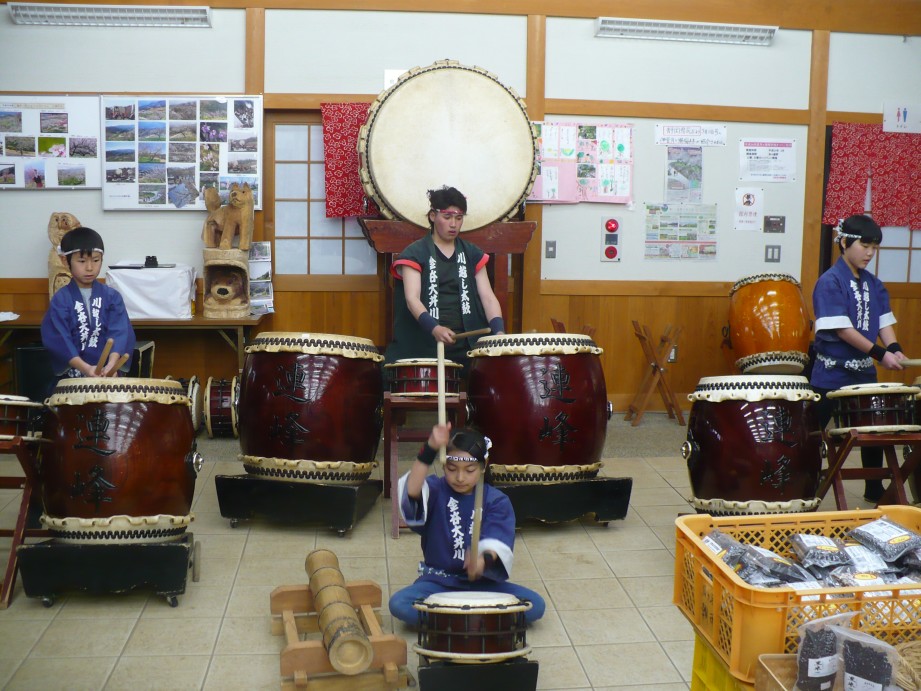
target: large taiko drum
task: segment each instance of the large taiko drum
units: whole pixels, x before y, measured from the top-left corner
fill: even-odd
[[[366,194],[377,203],[385,217],[402,219],[428,228],[425,191],[449,184],[461,190],[471,201],[463,228],[467,231],[512,217],[529,194],[536,175],[536,138],[523,102],[513,90],[499,82],[495,76],[478,67],[465,66],[453,61],[439,61],[429,66],[414,68],[403,74],[396,84],[380,94],[371,107],[365,124],[360,129],[358,146],[361,179]]]
[[[244,466],[248,473],[272,479],[347,484],[357,484],[370,477],[382,427],[382,377],[380,364],[383,359],[371,340],[341,335],[310,333],[262,332],[247,345],[239,399],[240,441]]]
[[[832,435],[844,435],[853,430],[859,433],[883,433],[916,432],[921,431],[921,425],[916,424],[916,397],[921,390],[918,386],[907,386],[896,383],[866,383],[846,386],[828,393],[828,398],[834,401],[834,425],[828,432]]]
[[[401,359],[383,366],[391,371],[390,384],[391,393],[403,396],[433,397],[438,395],[438,359],[421,358],[417,359]],[[445,391],[446,395],[457,395],[460,390],[460,385],[462,366],[447,359],[444,364]]]
[[[819,399],[805,377],[786,375],[709,376],[702,378],[689,398],[692,402],[686,441],[681,452],[687,462],[693,496],[691,502],[698,511],[716,515],[737,514],[791,513],[815,510],[821,501],[815,496],[822,464],[822,439],[814,403]]]
[[[84,378],[60,380],[49,399],[44,438],[50,440],[39,468],[44,514],[41,520],[56,538],[75,543],[156,542],[179,538],[190,524],[195,478],[201,467],[201,458],[194,450],[194,434],[189,411],[190,401],[180,383],[168,380],[132,378]]]
[[[593,478],[600,468],[610,407],[606,399],[606,384],[599,356],[603,352],[589,336],[578,334],[535,333],[484,336],[469,353],[471,360],[468,388],[470,423],[492,439],[489,471],[494,481],[501,483],[561,482]]]
[[[238,409],[239,383],[236,376],[230,380],[209,378],[206,384],[204,396],[204,423],[209,438],[218,437],[239,437]]]
[[[808,350],[811,328],[806,305],[799,282],[791,276],[783,274],[761,274],[744,278],[735,284],[730,293],[729,328],[732,347],[738,357],[736,365],[745,374],[800,374],[808,363]]]
[[[425,657],[442,658],[457,662],[495,662],[526,655],[531,651],[526,641],[526,625],[524,613],[531,608],[531,603],[509,594],[485,591],[450,591],[434,594],[413,606],[419,611],[419,638],[414,650]]]
[[[45,408],[41,403],[31,401],[28,397],[2,394],[0,398],[0,440],[11,440],[18,437],[27,442],[36,442],[41,440],[43,420]]]

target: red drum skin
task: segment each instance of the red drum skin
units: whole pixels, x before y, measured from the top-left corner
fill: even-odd
[[[127,402],[90,402],[79,404],[57,404],[49,406],[44,435],[51,443],[43,446],[43,455],[39,468],[45,512],[51,517],[105,518],[118,515],[149,516],[160,514],[183,516],[190,514],[196,474],[190,459],[195,439],[188,405],[142,400]],[[117,396],[118,381],[88,378],[87,385],[113,391],[112,396]],[[165,380],[149,379],[149,387],[155,388]],[[179,388],[170,390],[187,400]]]
[[[513,652],[517,649],[515,631],[519,616],[515,613],[487,612],[474,612],[459,614],[439,612],[426,612],[424,619],[425,623],[421,628],[422,645],[425,649],[447,653],[470,654],[492,654]]]
[[[382,377],[379,363],[371,359],[353,358],[331,354],[308,354],[297,352],[258,352],[247,352],[242,377],[238,412],[241,450],[244,455],[293,460],[369,462],[374,459],[381,433]]]
[[[574,354],[472,356],[467,391],[471,409],[470,423],[493,441],[489,463],[509,465],[530,464],[545,466],[592,464],[600,461],[605,439],[608,416],[604,374],[599,356],[587,352]]]
[[[693,450],[687,460],[693,494],[698,499],[719,499],[742,502],[755,500],[777,502],[814,498],[822,465],[821,438],[813,404],[808,401],[793,401],[781,399],[766,399],[761,401],[727,400],[717,402],[694,400],[689,417],[687,439]]]

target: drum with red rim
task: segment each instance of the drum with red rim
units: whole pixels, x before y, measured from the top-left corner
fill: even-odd
[[[423,359],[401,359],[383,366],[391,371],[390,386],[391,393],[403,396],[419,396],[426,397],[438,395],[438,359]],[[445,389],[446,395],[457,395],[460,390],[460,377],[462,370],[462,366],[447,359],[444,363]]]
[[[526,641],[526,626],[524,613],[531,608],[531,603],[509,594],[484,591],[450,591],[434,594],[413,606],[419,611],[419,638],[414,650],[423,656],[448,659],[457,662],[496,662],[506,659],[527,655],[531,650]]]
[[[238,378],[234,377],[230,380],[223,379],[217,380],[210,376],[205,387],[203,412],[205,427],[209,438],[218,437],[237,437],[239,432],[238,427],[238,411],[237,400],[239,393]]]
[[[786,375],[709,376],[702,378],[689,398],[692,402],[686,441],[681,450],[687,463],[693,495],[691,503],[699,511],[714,514],[751,514],[814,511],[821,501],[815,497],[822,465],[821,447],[822,439],[814,404],[819,398],[805,377]]]
[[[272,479],[326,482],[358,483],[370,476],[382,428],[382,378],[380,362],[384,359],[370,339],[331,334],[308,333],[262,332],[247,345],[239,397],[240,443],[246,471]]]
[[[42,521],[55,537],[72,542],[93,543],[126,541],[153,542],[179,538],[190,523],[195,480],[202,459],[194,450],[194,433],[189,412],[190,401],[180,383],[168,380],[123,378],[82,378],[60,380],[49,399],[44,438],[50,441],[39,468],[44,513]]]
[[[916,415],[916,397],[921,390],[918,386],[907,386],[896,383],[867,383],[846,386],[826,394],[835,402],[833,427],[828,432],[832,435],[843,435],[853,430],[859,433],[882,433],[915,432],[921,431]]]

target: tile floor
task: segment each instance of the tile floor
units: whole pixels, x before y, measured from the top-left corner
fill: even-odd
[[[346,580],[371,579],[380,584],[384,595],[383,626],[414,642],[414,633],[389,617],[385,607],[390,590],[412,582],[420,551],[418,537],[404,530],[398,541],[389,538],[389,500],[382,500],[343,538],[325,528],[279,525],[257,520],[233,527],[220,515],[213,475],[241,473],[236,439],[210,440],[201,433],[198,445],[207,462],[197,484],[192,531],[202,547],[200,582],[190,580],[177,608],[149,592],[104,596],[64,593],[50,609],[24,595],[18,583],[10,608],[0,612],[0,687],[11,690],[146,689],[279,689],[279,657],[284,638],[270,635],[269,594],[278,585],[305,583],[304,558],[309,551],[322,546],[336,551]],[[694,631],[672,603],[675,516],[689,512],[687,472],[678,452],[687,430],[662,415],[649,414],[638,429],[613,416],[608,442],[652,431],[658,441],[652,456],[640,448],[635,456],[608,459],[603,474],[634,479],[629,515],[604,527],[589,521],[558,525],[528,525],[517,532],[515,580],[544,593],[548,606],[546,616],[528,631],[528,640],[540,665],[539,689],[682,691],[690,687]],[[17,491],[0,490],[0,526],[11,526],[18,506]],[[8,457],[2,457],[0,474],[9,475],[19,469]],[[414,677],[418,660],[410,649],[409,662]]]

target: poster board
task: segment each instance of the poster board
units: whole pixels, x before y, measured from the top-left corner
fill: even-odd
[[[247,183],[254,190],[255,208],[261,209],[263,99],[257,95],[164,95],[130,96],[102,95],[100,109],[100,146],[103,158],[103,209],[108,210],[205,210],[204,191],[205,187],[216,187],[226,204],[231,183]]]
[[[101,146],[98,129],[99,115],[99,100],[97,96],[17,95],[0,95],[0,190],[17,189],[41,190],[46,189],[98,189],[101,185],[101,170],[100,166]]]

